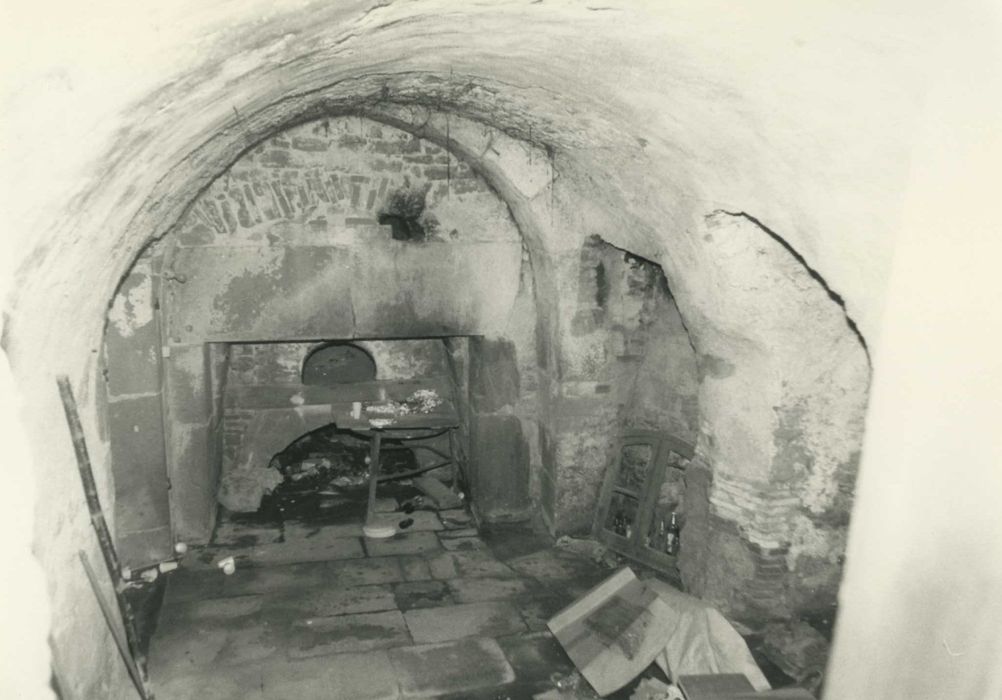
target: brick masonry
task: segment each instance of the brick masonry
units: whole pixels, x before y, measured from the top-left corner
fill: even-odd
[[[441,147],[399,130],[360,118],[331,118],[300,126],[265,142],[245,155],[193,205],[177,232],[181,245],[194,246],[271,242],[304,243],[330,242],[332,238],[348,239],[347,230],[375,226],[396,192],[424,192],[425,211],[420,220],[432,239],[467,242],[503,240],[519,244],[519,235],[509,218],[506,207],[467,163],[457,160]],[[290,221],[301,225],[296,227],[282,226]]]

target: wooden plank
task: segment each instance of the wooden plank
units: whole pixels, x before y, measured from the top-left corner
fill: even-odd
[[[129,675],[141,697],[145,699],[149,697],[139,668],[129,649],[128,643],[122,630],[118,625],[110,606],[105,599],[101,591],[101,587],[84,551],[80,550],[78,554],[107,625],[125,665]]]

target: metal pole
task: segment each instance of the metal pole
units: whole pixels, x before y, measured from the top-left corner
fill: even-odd
[[[371,524],[375,520],[376,514],[376,502],[377,488],[379,477],[379,463],[381,439],[381,431],[375,430],[371,441],[370,460],[370,478],[368,500],[366,518],[366,524]]]
[[[148,678],[144,660],[140,650],[133,612],[127,599],[122,594],[120,564],[101,506],[96,485],[76,404],[68,377],[60,374],[57,378],[58,386],[69,428],[92,524],[96,534],[110,578],[121,615],[130,652],[139,670],[144,689],[143,696],[148,697],[145,688]]]

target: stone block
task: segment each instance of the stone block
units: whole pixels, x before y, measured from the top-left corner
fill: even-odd
[[[512,577],[516,575],[513,570],[486,551],[474,551],[470,552],[445,552],[429,559],[429,565],[433,577],[437,579],[447,579],[459,577]]]
[[[401,691],[405,697],[416,697],[463,696],[477,690],[487,690],[499,688],[515,680],[515,674],[497,643],[491,639],[478,639],[459,642],[408,647],[391,650],[389,656],[397,675],[401,680]]]
[[[258,158],[258,162],[265,167],[286,167],[290,165],[290,155],[287,150],[272,148]]]
[[[168,576],[164,604],[165,615],[160,619],[166,619],[166,611],[178,604],[204,599],[221,597],[223,587],[223,576],[215,567],[201,566],[197,568],[188,567],[187,559],[179,569],[174,571]],[[208,563],[210,566],[213,558],[210,554]]]
[[[508,563],[513,569],[521,574],[556,588],[575,586],[589,588],[610,574],[607,570],[596,567],[594,563],[588,559],[550,549],[511,559]]]
[[[521,632],[527,629],[517,610],[508,603],[496,602],[485,602],[432,608],[413,609],[404,614],[410,632],[416,643],[432,643],[471,637],[491,637]]]
[[[325,617],[392,610],[397,608],[392,588],[388,585],[370,585],[342,588],[324,588],[303,590],[280,596],[269,596],[262,607],[265,611],[280,610],[290,610],[297,616],[312,617]]]
[[[393,668],[385,651],[371,651],[359,654],[339,654],[290,661],[284,658],[272,658],[265,661],[228,668],[226,673],[220,673],[212,667],[184,667],[168,677],[158,669],[153,678],[154,688],[158,698],[210,698],[214,700],[287,700],[291,698],[302,700],[316,699],[331,700],[390,700],[400,697]]]
[[[456,508],[437,511],[440,519],[445,525],[447,529],[465,529],[472,520],[472,518],[463,508]]]
[[[447,582],[453,598],[459,603],[473,603],[508,599],[525,594],[528,590],[525,581],[517,578],[505,578],[501,579],[487,578],[455,578]]]
[[[133,532],[124,532],[120,530],[115,537],[116,548],[122,566],[137,569],[170,558],[173,554],[173,545],[171,528],[168,524],[157,528]]]
[[[187,424],[173,423],[169,438],[173,448],[170,452],[171,499],[174,531],[178,538],[189,543],[208,543],[217,510],[216,496],[219,462],[216,457],[220,436],[206,424]]]
[[[426,532],[443,530],[444,527],[437,513],[433,511],[423,510],[417,510],[410,514],[399,513],[401,520],[406,519],[414,520],[412,524],[405,532]]]
[[[168,415],[171,421],[196,424],[206,423],[210,414],[212,403],[209,388],[209,372],[207,352],[207,346],[200,344],[176,345],[171,347],[170,356],[163,361],[163,369],[168,390],[166,394],[166,403]]]
[[[173,343],[182,344],[197,341],[252,341],[264,338],[300,338],[351,337],[353,333],[350,307],[353,259],[349,251],[332,247],[273,246],[269,247],[215,247],[178,250],[174,268],[187,274],[186,284],[173,286],[166,316],[166,332]],[[317,299],[317,304],[303,304],[301,299]],[[320,301],[330,299],[344,300],[336,305]]]
[[[454,537],[452,538],[441,538],[441,543],[444,549],[454,552],[461,551],[469,551],[486,550],[487,546],[485,542],[478,537]]]
[[[326,151],[328,147],[328,143],[325,139],[306,137],[296,137],[292,139],[292,148],[303,151],[312,152],[321,152]]]
[[[226,644],[211,660],[212,667],[225,667],[251,663],[258,663],[280,655],[283,641],[267,621],[256,617],[243,618],[243,624],[238,626],[228,623],[223,627],[227,632]]]
[[[179,623],[186,624],[190,621],[222,621],[254,615],[260,611],[266,599],[264,595],[246,595],[232,598],[218,598],[198,599],[185,603],[176,603],[172,601],[170,605],[164,606],[157,625],[162,629]]]
[[[460,575],[452,555],[451,554],[443,553],[428,560],[428,564],[430,573],[433,578],[439,580],[454,578]]]
[[[348,560],[329,564],[330,577],[326,580],[325,585],[332,585],[342,587],[383,584],[404,581],[404,573],[398,557],[380,557],[371,559]]]
[[[167,476],[164,455],[163,420],[160,397],[153,395],[120,400],[109,404],[108,422],[112,463],[115,476],[116,502],[116,527],[127,532],[152,528],[169,522],[167,503]]]
[[[181,669],[209,665],[227,645],[230,632],[223,627],[216,625],[211,626],[204,623],[169,629],[160,629],[152,641],[148,658],[150,670],[165,669],[163,675],[169,677]]]
[[[339,538],[323,540],[304,540],[262,545],[239,550],[238,558],[253,566],[263,566],[310,562],[334,561],[363,558],[365,554],[359,538]]]
[[[423,581],[404,582],[394,585],[393,589],[396,603],[400,610],[405,611],[420,608],[438,607],[451,604],[455,602],[450,594],[450,588],[442,581],[429,580]]]
[[[244,548],[282,542],[282,526],[278,523],[264,523],[236,521],[222,518],[218,523],[212,539],[212,544],[219,547],[232,548]]]
[[[379,557],[405,555],[415,555],[431,553],[442,549],[438,539],[433,532],[405,532],[386,539],[365,538],[365,547],[369,557]]]
[[[421,581],[428,580],[432,578],[429,562],[424,558],[419,556],[407,556],[398,558],[406,581]]]
[[[333,576],[325,563],[306,563],[301,564],[266,567],[238,567],[233,575],[226,576],[220,570],[203,572],[218,578],[218,593],[223,596],[237,596],[255,594],[268,594],[273,595],[285,592],[297,592],[314,588],[321,588],[331,585]]]
[[[474,247],[455,243],[429,242],[418,244],[397,242],[383,255],[362,254],[370,251],[357,251],[352,270],[354,294],[352,298],[357,336],[414,337],[445,335],[497,335],[504,329],[517,292],[517,284],[512,284],[521,266],[521,248],[513,243],[479,243]],[[491,259],[491,265],[483,266],[477,261]]]
[[[521,597],[512,601],[520,613],[528,628],[532,632],[548,632],[548,621],[554,617],[558,612],[573,602],[574,597],[569,594],[565,595],[551,594],[535,594],[529,598]]]
[[[290,543],[305,540],[320,542],[337,539],[356,537],[361,537],[363,533],[361,523],[336,523],[332,524],[320,523],[304,523],[289,520],[283,523],[284,540]]]
[[[474,500],[479,510],[488,520],[526,512],[529,507],[529,447],[523,434],[521,423],[518,417],[509,415],[475,415],[472,425],[470,471],[471,486]]]
[[[504,339],[488,339],[481,337],[474,337],[469,340],[470,373],[469,386],[473,410],[479,413],[490,413],[498,411],[507,406],[512,406],[518,402],[520,394],[520,380],[515,346],[512,341]]]
[[[371,651],[409,644],[411,640],[401,612],[397,610],[379,612],[342,615],[331,617],[309,618],[293,625],[292,633],[294,641],[288,651],[290,658],[304,658],[338,653]]]
[[[479,531],[475,528],[471,527],[461,527],[463,528],[449,529],[445,529],[438,533],[440,540],[475,537],[479,535]]]
[[[258,676],[262,699],[279,700],[322,698],[326,700],[388,700],[399,697],[398,688],[391,663],[385,651],[371,650],[361,654],[349,653],[269,663],[258,668],[252,677]],[[249,694],[241,697],[253,700],[259,696]],[[178,697],[213,697],[204,694]]]

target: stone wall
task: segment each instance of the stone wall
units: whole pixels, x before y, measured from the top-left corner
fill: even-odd
[[[166,346],[163,364],[167,459],[171,485],[171,514],[173,535],[176,539],[191,543],[206,542],[215,523],[216,509],[214,494],[220,472],[223,430],[223,398],[229,360],[226,346],[218,343],[189,343]]]

